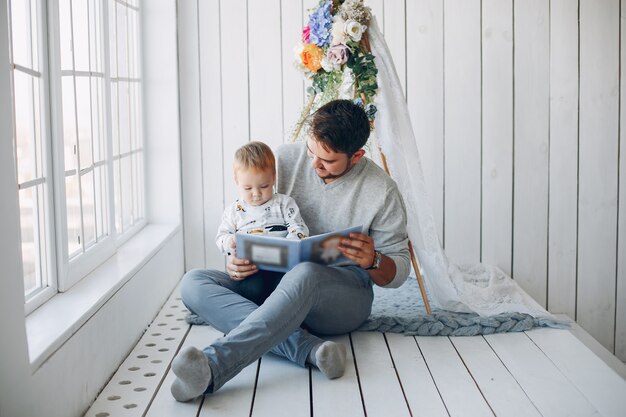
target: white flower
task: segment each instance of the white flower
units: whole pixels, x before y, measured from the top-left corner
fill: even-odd
[[[360,41],[362,36],[366,29],[366,27],[354,20],[349,20],[345,22],[344,29],[345,32],[353,41],[358,42]]]
[[[338,90],[338,98],[340,98],[352,100],[354,93],[354,85],[355,81],[353,73],[350,68],[346,68],[343,72],[342,77],[342,82]]]
[[[358,22],[363,25],[367,26],[371,19],[371,8],[364,5],[362,0],[345,0],[340,7],[339,12],[340,16],[345,20],[354,20]]]
[[[327,56],[325,56],[321,61],[321,65],[323,69],[327,72],[331,72],[337,70],[337,71],[341,69],[341,66],[335,63],[331,62]]]
[[[333,23],[331,33],[332,38],[331,41],[331,45],[345,44],[347,39],[347,35],[344,29],[345,21],[337,15],[333,19]]]

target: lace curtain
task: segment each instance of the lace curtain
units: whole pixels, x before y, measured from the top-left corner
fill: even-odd
[[[378,108],[373,135],[386,157],[391,176],[397,183],[405,201],[408,213],[408,232],[422,270],[430,301],[433,307],[456,312],[474,312],[486,316],[507,312],[527,313],[535,317],[551,317],[548,313],[519,287],[513,280],[497,267],[483,264],[458,266],[448,259],[440,243],[427,193],[418,150],[402,88],[393,63],[390,52],[374,18],[368,30],[370,43],[377,64],[379,89],[375,100]]]

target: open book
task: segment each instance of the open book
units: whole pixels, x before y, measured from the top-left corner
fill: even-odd
[[[362,233],[363,226],[358,226],[350,228],[300,239],[290,239],[242,233],[236,233],[237,258],[247,259],[254,263],[259,269],[282,272],[287,272],[301,262],[309,261],[334,266],[353,264],[337,248],[342,238],[347,236],[351,233]]]

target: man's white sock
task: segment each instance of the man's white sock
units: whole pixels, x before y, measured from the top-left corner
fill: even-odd
[[[343,344],[327,341],[314,347],[309,354],[308,361],[319,369],[327,378],[332,379],[339,378],[344,374],[347,354],[346,348]]]
[[[177,377],[171,387],[171,393],[177,401],[184,402],[191,400],[203,394],[211,383],[212,379],[212,375],[206,355],[200,350],[194,347],[188,347],[180,352],[172,362],[172,370]]]

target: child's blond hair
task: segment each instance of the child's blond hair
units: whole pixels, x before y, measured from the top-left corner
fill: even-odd
[[[242,169],[271,170],[274,174],[276,171],[276,164],[274,155],[270,147],[265,143],[257,141],[253,141],[239,148],[235,153],[234,168],[235,174],[238,169]]]

